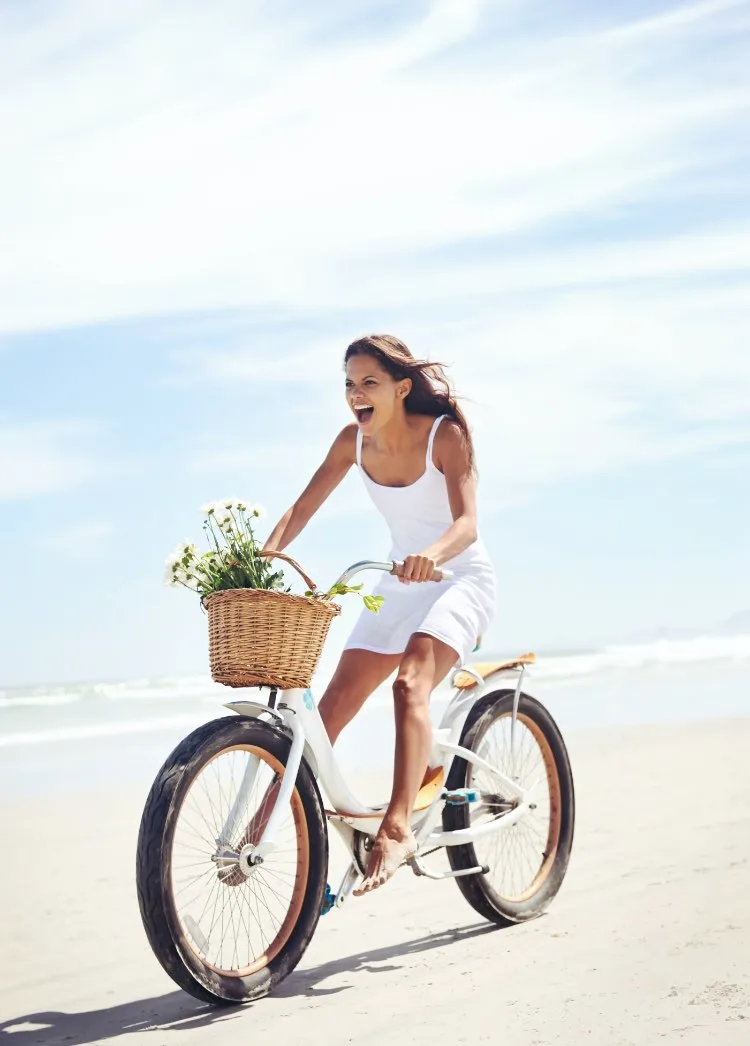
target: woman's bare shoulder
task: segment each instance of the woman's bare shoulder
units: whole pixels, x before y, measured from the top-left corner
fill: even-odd
[[[449,459],[454,461],[467,458],[468,448],[467,438],[457,421],[449,417],[444,417],[436,432],[434,443],[434,462],[439,465]]]
[[[334,440],[331,449],[330,453],[343,460],[352,463],[356,460],[356,443],[358,427],[356,423],[350,423],[342,428]]]
[[[437,430],[435,436],[435,445],[438,447],[447,447],[456,446],[465,439],[464,433],[456,420],[448,416],[444,416]]]

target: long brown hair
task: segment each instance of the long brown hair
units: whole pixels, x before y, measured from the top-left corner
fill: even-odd
[[[471,470],[475,472],[475,460],[473,444],[467,419],[458,403],[450,382],[446,375],[442,364],[415,358],[405,344],[395,336],[384,334],[365,336],[351,343],[347,348],[344,359],[344,365],[354,356],[369,355],[376,359],[395,381],[399,381],[409,377],[412,383],[411,389],[404,401],[405,409],[411,413],[436,417],[446,414],[457,424],[464,438]]]

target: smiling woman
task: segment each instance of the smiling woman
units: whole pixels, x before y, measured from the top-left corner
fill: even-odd
[[[390,335],[367,336],[354,342],[348,348],[344,357],[347,370],[346,385],[350,403],[361,428],[373,418],[378,397],[381,401],[381,414],[388,398],[387,383],[383,383],[383,374],[368,373],[367,359],[376,363],[379,370],[396,382],[408,380],[409,387],[402,386],[403,406],[407,413],[432,417],[447,416],[455,422],[465,438],[469,464],[474,469],[474,453],[468,423],[452,392],[442,366],[436,363],[416,360],[404,344],[397,338]],[[356,394],[355,373],[360,373],[361,395]]]
[[[358,467],[369,495],[389,526],[392,542],[389,558],[404,562],[398,577],[385,576],[373,594],[385,598],[381,613],[361,615],[348,640],[336,670],[320,702],[320,713],[333,743],[373,691],[397,668],[393,689],[396,726],[396,750],[392,796],[372,850],[367,875],[358,894],[382,885],[416,850],[410,823],[414,800],[428,764],[431,742],[429,695],[457,661],[464,661],[493,617],[495,593],[494,570],[476,528],[476,475],[470,430],[440,364],[415,359],[403,343],[391,335],[373,335],[354,341],[345,353],[346,397],[356,421],[339,432],[326,458],[292,508],[279,520],[264,548],[280,551],[296,537],[354,464]],[[422,584],[440,579],[444,567],[451,579],[438,585]]]

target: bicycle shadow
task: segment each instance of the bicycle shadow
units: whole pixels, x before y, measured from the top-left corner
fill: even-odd
[[[319,983],[337,974],[348,973],[377,973],[398,971],[404,963],[382,965],[390,959],[407,959],[411,956],[454,944],[460,941],[497,932],[501,928],[485,921],[458,929],[449,929],[394,945],[359,952],[314,966],[294,971],[272,994],[277,998],[284,998],[305,996],[318,997],[336,994],[354,988],[351,984],[328,989],[317,987]]]
[[[109,1040],[124,1034],[161,1030],[167,1032],[187,1032],[237,1018],[258,1004],[218,1008],[192,1000],[186,993],[179,990],[167,994],[83,1012],[35,1011],[0,1023],[0,1043],[7,1042],[9,1046],[84,1046]],[[316,986],[329,977],[343,973],[375,973],[399,970],[404,963],[387,964],[390,959],[405,960],[412,956],[497,931],[497,926],[484,922],[457,929],[446,930],[390,946],[366,950],[293,972],[272,994],[274,998],[317,997],[337,994],[355,986],[347,985],[327,989]],[[24,1029],[25,1024],[36,1026]]]
[[[192,1000],[186,993],[178,990],[161,996],[122,1003],[111,1007],[75,1013],[60,1011],[38,1011],[0,1022],[0,1042],[7,1042],[9,1046],[51,1046],[58,1043],[68,1046],[82,1046],[112,1039],[124,1034],[162,1030],[171,1032],[198,1029],[240,1016],[240,1007],[215,1007]],[[37,1025],[33,1028],[23,1028],[25,1024]]]

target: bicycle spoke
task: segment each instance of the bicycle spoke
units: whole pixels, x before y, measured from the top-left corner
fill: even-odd
[[[307,829],[299,794],[294,790],[289,812],[282,819],[271,850],[265,856],[263,864],[248,868],[245,851],[242,861],[217,863],[209,859],[217,853],[216,842],[240,798],[232,843],[257,843],[252,825],[266,826],[278,793],[273,783],[283,781],[283,766],[261,748],[235,746],[214,756],[195,778],[176,815],[172,851],[172,890],[176,912],[184,927],[188,941],[202,962],[221,973],[241,972],[261,967],[279,948],[290,931],[290,906],[299,907],[307,879],[308,850],[301,845]],[[241,791],[248,772],[255,774],[244,798]]]
[[[508,898],[520,897],[532,887],[546,859],[550,829],[550,772],[536,736],[520,714],[516,722],[512,749],[511,744],[511,714],[505,713],[489,724],[485,734],[478,742],[475,750],[499,772],[516,780],[520,786],[532,794],[536,809],[527,811],[520,819],[507,827],[499,827],[495,833],[474,843],[478,862],[489,866],[488,879],[496,893]],[[503,795],[502,783],[489,770],[472,767],[466,783],[485,795]],[[493,813],[486,808],[472,811],[472,824],[488,823],[485,817]]]

